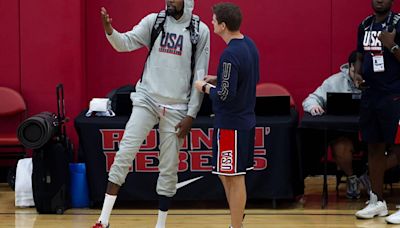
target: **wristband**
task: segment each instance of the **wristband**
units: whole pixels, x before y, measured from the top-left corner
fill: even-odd
[[[393,46],[390,50],[391,53],[393,53],[399,49],[400,48],[399,45],[397,45],[397,44]]]

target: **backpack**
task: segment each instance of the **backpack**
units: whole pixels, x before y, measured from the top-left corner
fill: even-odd
[[[133,108],[132,102],[130,98],[130,94],[135,91],[135,86],[130,84],[126,85],[125,85],[113,90],[107,94],[107,96],[111,101],[111,107],[114,112],[115,112],[116,116],[130,116],[132,111],[132,106]]]
[[[200,36],[199,34],[200,20],[199,16],[192,14],[191,21],[190,25],[185,29],[189,30],[190,34],[190,38],[192,46],[191,63],[191,76],[190,85],[192,84],[194,76],[195,58],[195,56],[197,48],[197,44],[199,40]],[[149,57],[156,40],[161,32],[163,37],[165,34],[164,30],[164,26],[167,15],[165,10],[161,10],[158,14],[152,29],[151,36],[151,40],[148,53],[146,58],[146,62],[147,61]],[[140,81],[142,81],[144,70],[145,65],[144,65],[141,78]]]

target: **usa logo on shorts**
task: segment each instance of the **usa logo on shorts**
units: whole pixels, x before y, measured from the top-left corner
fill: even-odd
[[[218,159],[217,172],[228,174],[232,174],[236,173],[237,169],[237,132],[236,130],[224,129],[219,129],[217,135],[218,133]]]
[[[230,151],[225,151],[221,152],[221,162],[220,171],[223,172],[229,172],[233,171],[233,154],[232,150],[228,150]]]

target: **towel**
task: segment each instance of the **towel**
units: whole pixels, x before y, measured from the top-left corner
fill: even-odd
[[[27,207],[34,206],[33,192],[32,187],[32,158],[24,158],[26,159],[21,159],[18,161],[16,173],[15,188],[15,206],[18,207]]]

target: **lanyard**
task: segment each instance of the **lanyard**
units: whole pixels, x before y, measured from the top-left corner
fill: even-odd
[[[369,42],[368,40],[369,45],[371,52],[370,50],[371,55],[374,56],[372,49],[371,51],[372,46],[371,47],[372,39],[372,33],[373,27],[376,21],[376,15],[373,19],[373,20],[370,26],[370,33]],[[393,14],[391,11],[387,18],[385,25],[386,31],[389,26],[389,23],[392,19]],[[382,54],[384,49],[383,48],[382,46],[381,53]],[[384,29],[382,26],[382,30]]]

